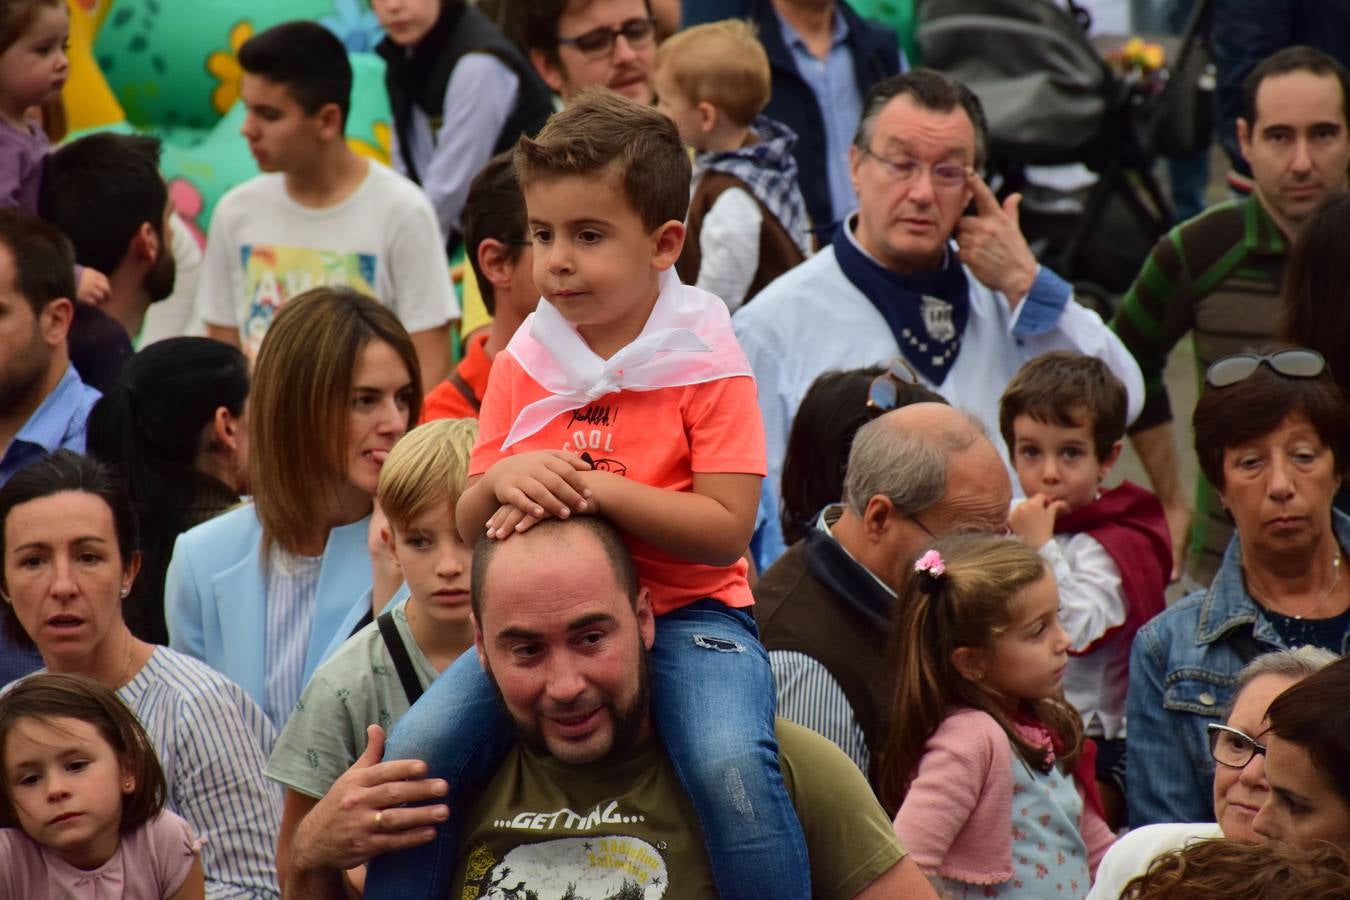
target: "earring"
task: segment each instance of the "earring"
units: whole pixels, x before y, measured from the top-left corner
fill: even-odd
[[[130,589],[129,587],[123,587],[120,592],[121,598],[125,599],[129,595]]]

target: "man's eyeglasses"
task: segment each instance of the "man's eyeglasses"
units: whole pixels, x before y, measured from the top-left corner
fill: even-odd
[[[1211,387],[1222,388],[1235,384],[1253,375],[1263,362],[1279,374],[1295,378],[1315,378],[1325,370],[1326,364],[1321,354],[1313,350],[1304,348],[1291,348],[1267,354],[1236,354],[1219,359],[1210,365],[1206,373],[1206,381]]]
[[[1238,729],[1210,722],[1207,727],[1211,755],[1215,762],[1233,768],[1244,768],[1257,754],[1264,755],[1267,751],[1267,747]]]
[[[898,183],[907,183],[917,178],[924,169],[930,171],[933,184],[940,188],[953,189],[965,184],[969,176],[974,171],[971,167],[958,163],[940,163],[929,166],[910,159],[890,159],[878,154],[865,145],[859,145],[860,152],[880,163]]]
[[[878,412],[886,412],[896,408],[899,400],[899,392],[902,385],[921,386],[921,382],[916,372],[903,358],[897,357],[888,364],[887,370],[873,380],[868,390],[867,407]]]
[[[617,37],[621,36],[633,47],[643,46],[654,39],[656,22],[653,17],[627,19],[618,28],[600,27],[571,38],[559,37],[558,44],[574,47],[583,54],[589,57],[602,57],[612,53]]]

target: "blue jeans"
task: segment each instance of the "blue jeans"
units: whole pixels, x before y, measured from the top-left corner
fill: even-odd
[[[656,639],[650,655],[654,722],[676,773],[691,800],[701,825],[715,884],[722,898],[810,898],[810,871],[804,836],[782,779],[774,730],[775,688],[768,660],[751,615],[713,600],[703,600],[656,618]],[[450,782],[450,815],[430,844],[371,859],[365,889],[366,900],[401,900],[420,897],[441,900],[450,890],[463,823],[461,815],[490,780],[517,736],[471,650],[449,667],[392,729],[384,759],[419,758],[427,763],[430,775]]]

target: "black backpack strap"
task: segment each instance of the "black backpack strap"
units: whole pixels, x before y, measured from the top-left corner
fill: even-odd
[[[397,630],[390,610],[383,613],[376,619],[381,634],[410,705],[416,703],[423,691],[407,650]]]

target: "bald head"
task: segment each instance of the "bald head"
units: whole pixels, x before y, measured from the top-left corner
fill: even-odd
[[[563,572],[577,567],[580,557],[601,565],[590,565],[589,576],[597,587],[613,588],[622,592],[633,602],[638,594],[638,582],[632,557],[617,530],[605,519],[598,516],[579,516],[567,520],[545,519],[524,532],[503,540],[481,538],[475,546],[471,571],[471,599],[474,615],[481,623],[485,607],[499,601],[508,602],[511,591],[501,590],[492,574],[495,570],[506,571],[546,588]]]
[[[913,515],[938,503],[947,492],[951,464],[962,457],[973,456],[977,462],[987,454],[1006,482],[1006,473],[980,423],[968,414],[944,404],[916,403],[892,411],[861,427],[856,434],[848,460],[844,489],[846,503],[855,514],[861,516],[869,498],[879,495],[887,497],[900,515]]]

